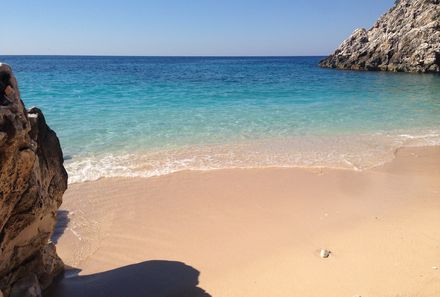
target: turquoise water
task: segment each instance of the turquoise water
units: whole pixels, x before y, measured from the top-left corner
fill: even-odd
[[[325,166],[363,169],[388,161],[396,148],[405,145],[440,145],[440,76],[428,75],[338,71],[318,68],[319,57],[246,58],[154,57],[19,57],[2,56],[1,60],[12,65],[19,82],[23,99],[28,107],[34,105],[43,109],[49,124],[60,137],[71,182],[90,180],[106,176],[151,176],[187,169],[205,169],[239,167],[297,166]]]

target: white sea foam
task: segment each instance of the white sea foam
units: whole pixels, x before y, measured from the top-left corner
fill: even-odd
[[[295,167],[325,167],[361,170],[380,165],[393,159],[395,150],[400,147],[409,146],[425,146],[440,145],[440,132],[435,130],[415,131],[411,133],[380,133],[361,135],[315,136],[300,136],[287,139],[270,139],[262,141],[221,145],[189,146],[171,150],[139,151],[129,153],[123,152],[116,152],[97,155],[75,156],[70,160],[66,160],[66,167],[69,174],[69,182],[73,183],[96,180],[105,177],[148,177],[164,175],[184,170],[207,170],[233,168]]]

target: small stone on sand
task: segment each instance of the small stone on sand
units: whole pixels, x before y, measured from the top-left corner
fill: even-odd
[[[320,257],[323,258],[328,258],[330,255],[331,251],[324,249],[323,248],[320,252]]]

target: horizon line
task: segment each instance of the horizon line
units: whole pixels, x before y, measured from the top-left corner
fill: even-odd
[[[142,57],[173,58],[173,57],[180,58],[249,58],[253,57],[258,58],[265,58],[263,57],[272,58],[280,58],[287,57],[285,58],[300,57],[325,57],[329,55],[117,55],[95,54],[0,54],[0,57],[24,57],[28,56],[37,57]]]

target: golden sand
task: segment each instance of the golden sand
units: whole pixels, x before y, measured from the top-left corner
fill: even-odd
[[[71,185],[65,196],[56,237],[58,253],[69,267],[76,268],[67,272],[64,279],[50,290],[50,296],[102,296],[165,297],[176,296],[261,297],[313,296],[320,297],[440,296],[440,147],[403,149],[398,152],[394,161],[378,168],[360,172],[348,170],[316,169],[239,169],[199,172],[182,172],[155,178],[102,179],[98,181]],[[320,258],[321,248],[331,251],[329,258]]]

